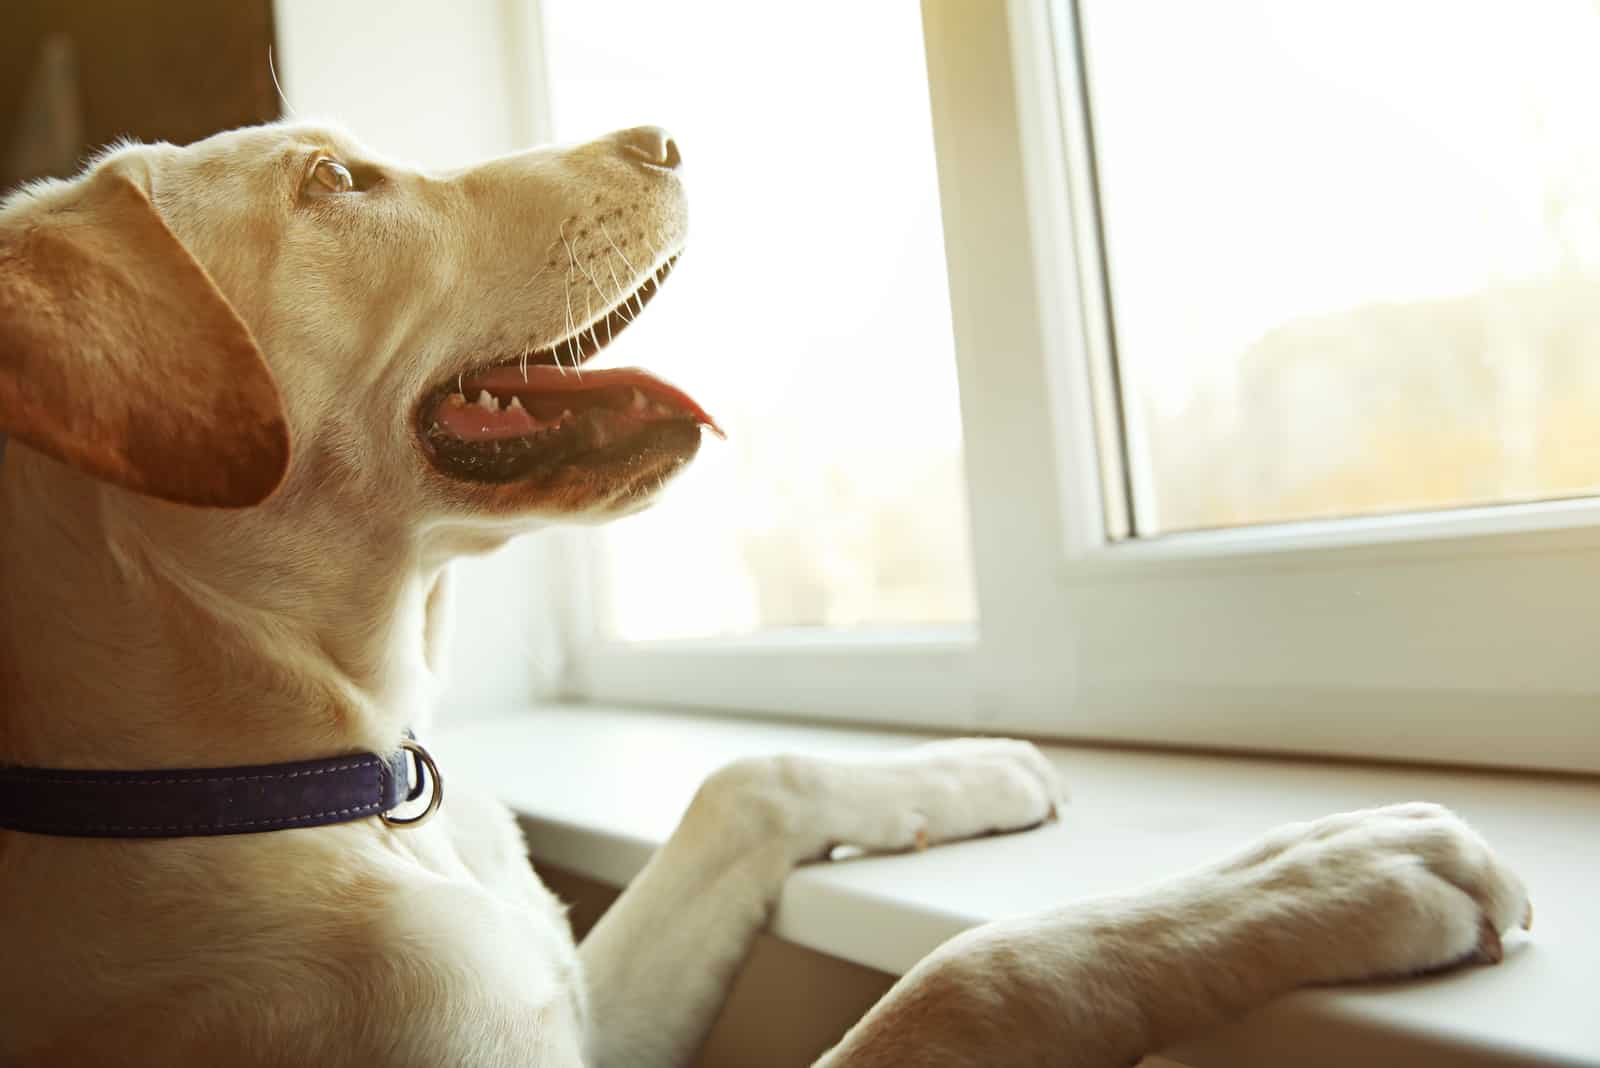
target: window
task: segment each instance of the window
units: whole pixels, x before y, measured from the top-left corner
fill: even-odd
[[[568,689],[577,696],[1096,739],[1600,771],[1600,659],[1590,635],[1600,574],[1600,509],[1588,499],[1542,500],[1593,491],[1600,471],[1580,413],[1540,460],[1558,398],[1578,406],[1584,362],[1553,354],[1580,351],[1593,311],[1561,296],[1564,327],[1540,300],[1490,315],[1469,304],[1483,290],[1550,281],[1552,293],[1591,276],[1593,184],[1574,184],[1558,212],[1537,214],[1554,176],[1589,165],[1563,156],[1517,171],[1460,129],[1516,154],[1536,135],[1581,156],[1582,136],[1524,123],[1531,101],[1464,85],[1472,47],[1497,34],[1488,14],[1442,6],[1418,76],[1405,59],[1423,23],[1347,5],[989,4],[926,0],[921,9],[934,159],[909,140],[874,166],[905,166],[904,190],[936,173],[949,315],[923,262],[896,312],[952,331],[961,409],[917,447],[959,458],[966,477],[974,612],[953,595],[936,611],[884,598],[842,612],[835,594],[763,600],[759,578],[733,576],[703,610],[693,584],[640,598],[613,586],[611,619],[576,624]],[[898,80],[918,26],[897,4],[803,10],[777,40],[749,26],[768,9],[728,8],[720,24],[691,31],[745,57],[744,95],[814,93],[821,108],[842,83],[862,101],[892,80],[907,123],[921,122]],[[758,479],[777,468],[770,454],[748,453],[757,481],[744,482],[732,447],[646,521],[586,541],[601,577],[750,564],[742,539],[772,531]],[[1563,39],[1553,54],[1499,68],[1566,108],[1591,95],[1579,54],[1593,14],[1552,7],[1498,40]],[[693,306],[688,267],[718,235],[708,218],[652,327],[630,340],[655,367],[673,329],[684,379],[702,380],[692,340],[717,318]],[[545,37],[558,116],[564,85],[600,67],[580,41],[604,6],[547,1]],[[1281,132],[1289,161],[1264,152],[1229,95],[1299,116],[1314,108],[1325,138]],[[758,347],[727,349],[726,405],[768,382]],[[649,120],[694,130],[659,81],[644,113],[594,113],[589,128]],[[813,553],[834,509],[861,503],[817,493],[796,537]],[[1481,233],[1467,254],[1440,256],[1435,241],[1464,212]],[[879,239],[933,258],[936,229],[922,219]],[[1329,326],[1325,317],[1403,306],[1410,310],[1376,330]],[[661,553],[657,545],[721,522],[711,554]],[[1446,156],[1474,176],[1421,204],[1417,194],[1451,172]],[[894,629],[771,631],[773,624],[896,623]],[[1370,439],[1361,416],[1387,407],[1396,441]],[[733,516],[678,500],[696,493],[734,495]],[[1367,271],[1362,237],[1386,236],[1389,259]],[[761,73],[786,70],[788,46],[810,60],[769,90]],[[1404,174],[1370,176],[1359,162],[1403,158]],[[1294,355],[1261,357],[1263,340],[1286,332]],[[871,153],[841,119],[840,156]],[[1390,128],[1410,121],[1438,143],[1419,147]],[[958,503],[927,514],[959,522],[960,488],[930,496]],[[1360,176],[1365,188],[1334,200],[1327,184]],[[1463,443],[1451,436],[1482,421],[1500,429]],[[907,625],[977,618],[975,631]],[[590,573],[574,603],[593,604],[600,579]],[[752,321],[746,343],[772,331],[771,314]],[[807,238],[827,244],[828,220],[810,220]],[[885,194],[859,173],[843,186]],[[709,181],[691,169],[698,211]],[[1317,474],[1356,462],[1367,475]]]
[[[695,638],[800,626],[851,627],[971,623],[974,613],[957,394],[931,127],[917,8],[904,4],[753,5],[735,0],[679,6],[547,0],[542,5],[553,127],[558,140],[575,140],[650,121],[667,125],[684,150],[692,228],[687,252],[648,320],[599,357],[600,364],[643,364],[689,387],[730,432],[727,442],[708,442],[696,462],[651,511],[608,525],[594,540],[602,635],[626,641]]]
[[[1600,98],[1600,8],[1584,0],[1515,7],[1434,1],[1276,4],[1266,0],[1222,0],[1204,5],[1083,0],[1084,52],[1137,533],[1522,501],[1600,492],[1600,151],[1588,102]]]

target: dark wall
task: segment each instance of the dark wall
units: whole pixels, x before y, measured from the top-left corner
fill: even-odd
[[[272,0],[6,0],[0,19],[0,188],[42,173],[71,173],[86,152],[122,136],[185,143],[223,129],[277,118],[279,106],[267,59],[273,40]]]

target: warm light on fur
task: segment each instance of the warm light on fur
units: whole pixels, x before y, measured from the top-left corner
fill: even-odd
[[[644,450],[626,466],[578,466],[550,481],[483,486],[450,481],[423,460],[415,423],[419,399],[445,379],[590,324],[682,247],[687,213],[673,164],[645,165],[638,131],[509,157],[451,174],[422,174],[373,157],[336,130],[289,123],[226,133],[191,146],[123,146],[72,182],[43,184],[0,205],[0,426],[15,433],[0,478],[0,762],[50,767],[151,768],[263,763],[356,751],[391,752],[408,724],[425,733],[445,645],[448,563],[554,518],[609,515],[635,506],[693,454],[680,444]],[[142,841],[66,839],[0,831],[0,1062],[33,1065],[598,1065],[631,1068],[688,1064],[791,870],[842,843],[892,852],[1041,823],[1065,800],[1050,763],[1024,742],[964,738],[857,765],[783,756],[737,763],[705,783],[677,831],[578,949],[558,904],[533,875],[509,812],[455,779],[439,816],[418,830],[393,830],[377,820],[253,836]],[[1245,854],[1145,892],[982,928],[948,944],[908,975],[823,1063],[830,1066],[1063,1064],[1112,1068],[1299,985],[1415,971],[1499,953],[1498,933],[1527,915],[1524,889],[1465,824],[1434,806],[1403,806],[1281,829]],[[577,269],[607,256],[586,217],[627,218],[632,278]],[[307,174],[325,156],[382,179],[364,192],[300,194]]]

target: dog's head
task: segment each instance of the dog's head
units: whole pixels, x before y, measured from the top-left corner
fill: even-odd
[[[187,147],[126,145],[103,156],[78,179],[33,186],[0,205],[0,430],[91,477],[167,501],[228,508],[333,493],[348,504],[435,519],[608,515],[634,509],[694,455],[709,417],[686,395],[639,370],[584,371],[580,365],[630,323],[670,271],[682,246],[687,221],[677,146],[654,127],[624,131],[576,147],[540,149],[446,174],[424,173],[379,159],[336,130],[302,123],[227,132]]]

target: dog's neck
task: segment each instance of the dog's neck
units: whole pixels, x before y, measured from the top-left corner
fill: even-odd
[[[414,537],[368,518],[353,526],[349,502],[280,502],[246,512],[199,511],[151,502],[96,484],[13,442],[0,488],[0,762],[56,767],[149,768],[263,763],[394,747],[404,727],[423,716],[433,697],[427,646],[428,615],[440,599],[444,560],[424,560]]]

